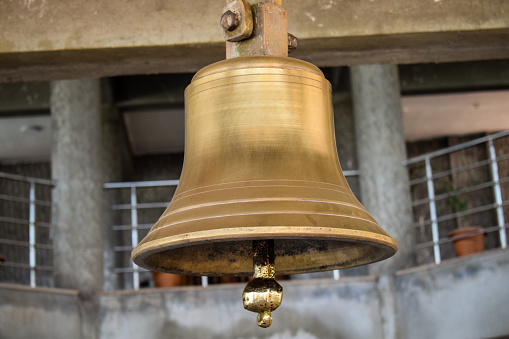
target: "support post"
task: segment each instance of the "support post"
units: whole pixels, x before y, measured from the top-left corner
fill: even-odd
[[[139,241],[138,240],[138,221],[137,204],[137,200],[136,187],[132,185],[130,194],[131,208],[131,244],[133,248],[137,246]],[[139,290],[140,286],[139,273],[139,266],[132,262],[133,274],[132,276],[133,280],[133,286],[135,290]]]
[[[411,198],[407,171],[403,164],[406,157],[406,148],[403,130],[402,113],[397,65],[363,65],[351,67],[351,77],[357,147],[360,175],[360,183],[362,203],[386,231],[398,241],[399,247],[398,252],[393,258],[371,266],[372,270],[376,272],[388,272],[411,266],[414,261],[414,232],[412,226],[412,217]]]
[[[503,200],[501,191],[500,184],[498,169],[498,165],[496,153],[494,144],[492,138],[489,141],[490,167],[492,175],[494,196],[495,200],[497,217],[497,221],[499,228],[500,246],[505,249],[507,246],[507,242],[506,235],[504,214],[503,207]]]
[[[36,287],[36,228],[35,224],[36,220],[35,190],[35,182],[31,181],[29,188],[29,254],[30,276],[30,287]]]
[[[435,195],[432,169],[429,157],[426,157],[425,160],[426,180],[427,184],[429,211],[430,211],[431,227],[433,244],[434,254],[434,260],[436,264],[440,264],[441,260],[441,256],[439,240],[439,234],[437,216],[436,210]]]
[[[56,183],[53,193],[53,215],[52,220],[54,251],[54,278],[56,287],[78,290],[81,301],[82,313],[80,338],[99,338],[99,307],[95,292],[102,289],[104,277],[103,266],[103,179],[101,131],[101,100],[99,79],[81,79],[79,80],[62,80],[51,82],[50,97],[52,121],[52,176]]]
[[[351,67],[351,79],[357,147],[360,176],[360,186],[362,203],[386,231],[398,241],[399,248],[394,257],[370,266],[371,271],[380,275],[378,282],[378,289],[383,326],[384,339],[398,339],[397,314],[394,287],[394,271],[410,266],[414,263],[414,231],[412,225],[412,213],[408,174],[403,162],[406,158],[406,149],[404,136],[398,74],[396,65],[362,65]]]
[[[96,290],[101,290],[103,286],[103,239],[102,235],[103,219],[103,195],[102,186],[103,182],[101,158],[102,154],[101,139],[101,110],[100,81],[95,79],[53,81],[51,85],[51,106],[53,133],[52,148],[52,176],[56,184],[53,194],[54,209],[53,214],[53,226],[55,281],[56,287],[79,290],[83,295],[91,297]]]

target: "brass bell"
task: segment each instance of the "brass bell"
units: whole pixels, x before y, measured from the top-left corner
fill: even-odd
[[[190,275],[221,276],[251,276],[253,271],[253,257],[251,241],[274,239],[277,273],[283,275],[339,269],[376,262],[392,256],[397,251],[397,243],[379,225],[353,195],[341,170],[336,150],[331,99],[331,86],[317,67],[306,62],[290,58],[259,56],[229,59],[208,66],[199,71],[185,91],[186,119],[186,136],[184,164],[179,184],[170,205],[140,244],[133,250],[132,257],[137,265],[153,270]]]
[[[169,206],[141,243],[133,250],[132,259],[138,265],[152,270],[189,275],[220,276],[251,276],[253,271],[253,256],[257,251],[255,244],[259,241],[273,241],[274,259],[271,264],[281,275],[341,269],[376,262],[392,256],[397,250],[397,242],[385,232],[353,195],[342,172],[336,150],[331,99],[331,86],[317,67],[306,62],[286,57],[257,56],[234,58],[215,63],[199,71],[185,91],[186,119],[186,136],[184,165],[179,185]],[[272,280],[273,274],[264,277]]]
[[[287,15],[281,0],[258,1],[251,4],[246,0],[228,0],[220,20],[226,43],[227,59],[204,68],[197,73],[185,92],[186,118],[186,136],[184,164],[179,184],[171,203],[143,240],[132,252],[133,261],[138,265],[153,270],[178,274],[212,276],[254,276],[243,292],[244,308],[258,313],[258,326],[269,327],[272,321],[271,313],[282,303],[283,288],[274,280],[276,272],[281,275],[332,270],[367,264],[388,258],[397,251],[397,243],[378,224],[353,195],[341,170],[335,143],[330,84],[319,69],[312,64],[286,57],[297,45],[297,38],[287,33]]]

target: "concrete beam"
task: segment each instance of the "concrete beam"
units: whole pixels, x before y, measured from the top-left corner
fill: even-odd
[[[489,61],[482,61],[458,63],[425,64],[413,65],[403,65],[399,66],[399,75],[401,91],[404,95],[443,92],[491,90],[509,88],[509,60],[493,60]]]
[[[147,0],[126,2],[122,0],[103,1],[99,0],[81,1],[36,0],[32,1],[0,1],[0,81],[27,81],[85,77],[98,77],[127,74],[193,72],[210,63],[224,58],[225,50],[219,19],[224,2],[203,0],[166,2],[158,0]],[[319,1],[296,0],[287,3],[290,32],[299,37],[299,48],[292,56],[323,66],[383,63],[398,63],[445,62],[509,58],[509,2],[497,0],[456,0],[440,1],[399,0]]]

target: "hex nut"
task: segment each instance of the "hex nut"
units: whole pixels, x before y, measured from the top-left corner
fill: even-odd
[[[288,53],[290,53],[297,49],[298,42],[298,38],[296,37],[292,34],[288,33]]]
[[[229,10],[228,10],[221,16],[221,20],[220,22],[221,26],[224,30],[231,31],[235,30],[238,27],[239,23],[239,18],[237,14]]]

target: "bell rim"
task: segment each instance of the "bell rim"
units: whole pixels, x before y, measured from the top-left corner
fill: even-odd
[[[307,240],[311,238],[315,240],[332,241],[352,243],[360,243],[378,248],[384,254],[377,259],[365,263],[348,266],[338,263],[324,270],[332,270],[338,268],[345,268],[368,264],[384,260],[393,256],[398,251],[398,244],[396,240],[389,236],[373,232],[350,229],[341,229],[330,227],[288,226],[256,226],[254,227],[241,227],[207,230],[185,233],[150,241],[146,243],[141,243],[133,249],[131,257],[133,262],[139,266],[151,270],[190,275],[203,275],[198,272],[187,271],[183,272],[170,271],[155,265],[150,265],[147,260],[151,255],[180,248],[201,245],[207,243],[224,243],[242,240],[261,240],[270,239]],[[309,271],[290,273],[284,271],[280,274],[291,274],[322,271],[310,269]],[[279,232],[274,232],[275,227]]]

